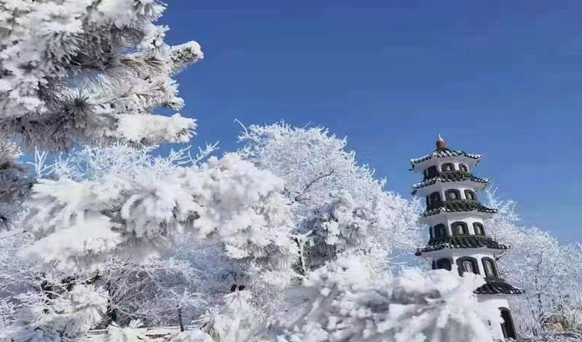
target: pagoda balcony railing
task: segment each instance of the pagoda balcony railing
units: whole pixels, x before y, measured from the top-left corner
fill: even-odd
[[[431,175],[426,175],[426,173],[423,177],[424,182],[425,181],[440,177],[447,178],[447,177],[462,176],[469,177],[473,176],[471,172],[470,171],[456,170],[453,170],[449,171],[443,171],[435,173]]]
[[[452,206],[459,205],[479,206],[481,204],[479,200],[461,199],[459,199],[455,200],[451,200],[439,201],[426,207],[429,210],[441,208],[447,206],[447,204]]]

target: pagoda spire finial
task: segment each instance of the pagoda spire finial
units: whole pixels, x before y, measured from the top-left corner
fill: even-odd
[[[446,147],[446,142],[442,137],[440,133],[438,135],[438,140],[437,138],[436,145],[437,149],[445,149]]]

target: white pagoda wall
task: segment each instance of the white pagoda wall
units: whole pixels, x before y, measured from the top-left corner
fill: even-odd
[[[506,308],[511,311],[508,300],[501,295],[479,295],[477,300],[481,303],[487,303],[493,305],[498,308]],[[500,322],[491,322],[490,326],[494,339],[504,340],[503,331],[501,327],[501,312],[499,312],[500,317],[499,318]]]

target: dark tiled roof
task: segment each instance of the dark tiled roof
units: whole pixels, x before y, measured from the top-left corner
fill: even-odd
[[[454,200],[452,201],[444,201],[443,206],[433,209],[428,209],[423,213],[423,217],[425,217],[439,214],[442,212],[456,212],[477,211],[487,213],[496,213],[498,209],[493,209],[483,206],[480,202],[473,200]]]
[[[426,247],[418,249],[416,253],[417,257],[423,253],[449,248],[451,249],[474,248],[480,248],[484,247],[492,249],[497,249],[504,250],[509,249],[509,246],[500,243],[486,236],[465,235],[463,236],[450,236],[443,239],[431,239],[428,243]]]
[[[411,164],[415,164],[423,162],[432,158],[436,158],[456,156],[463,156],[477,160],[481,159],[481,156],[476,154],[470,154],[463,151],[453,150],[446,148],[442,149],[436,149],[431,153],[419,158],[411,159]]]
[[[480,183],[486,183],[490,182],[487,179],[479,178],[468,172],[460,171],[447,171],[440,173],[435,177],[425,180],[422,182],[414,185],[413,188],[416,189],[421,188],[432,185],[438,182],[456,182],[468,180]]]
[[[521,289],[516,288],[511,285],[507,283],[503,279],[495,278],[497,279],[487,280],[487,283],[476,289],[473,293],[480,294],[522,294],[526,292]]]

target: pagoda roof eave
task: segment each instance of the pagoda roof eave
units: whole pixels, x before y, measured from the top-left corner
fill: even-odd
[[[430,189],[441,184],[450,183],[458,183],[465,182],[468,184],[472,184],[476,191],[482,190],[489,182],[489,179],[480,178],[475,176],[470,173],[459,171],[454,171],[450,172],[446,172],[440,173],[435,177],[413,185],[412,195],[424,196],[427,192],[430,193]]]
[[[437,191],[442,187],[448,184],[452,184],[453,182],[440,182],[440,181],[429,185],[415,189],[411,193],[411,195],[416,196],[427,196],[431,193]],[[454,181],[455,186],[462,186],[473,189],[475,192],[482,191],[489,183],[484,183],[467,180],[463,181],[455,182]]]
[[[430,153],[424,156],[419,158],[415,158],[410,160],[411,166],[411,171],[421,171],[425,169],[424,165],[428,162],[436,158],[442,159],[453,158],[460,158],[465,159],[464,161],[471,166],[476,166],[479,162],[481,158],[481,155],[475,154],[471,154],[464,151],[452,150],[447,148],[439,149],[438,148]]]
[[[444,201],[442,206],[432,209],[427,209],[421,216],[426,217],[441,214],[439,213],[460,212],[470,212],[474,211],[481,212],[489,214],[493,214],[497,213],[497,209],[494,209],[483,206],[481,203],[475,200],[456,200],[452,201]]]
[[[418,223],[423,224],[432,225],[437,224],[443,220],[442,216],[446,216],[448,219],[452,219],[457,218],[461,220],[468,216],[479,218],[483,220],[488,220],[493,218],[494,213],[486,213],[475,210],[470,211],[461,211],[451,212],[443,211],[437,214],[432,215],[428,216],[422,216],[418,219]]]
[[[480,295],[494,295],[498,294],[513,295],[517,295],[525,293],[525,290],[516,288],[508,283],[504,279],[498,278],[486,278],[486,283],[475,290],[474,293]]]
[[[499,251],[505,251],[510,249],[510,246],[499,243],[491,238],[486,236],[474,235],[463,235],[459,236],[448,236],[442,239],[432,239],[425,247],[417,249],[415,254],[419,256],[433,252],[437,252],[446,249],[471,249],[494,250],[499,254]]]

